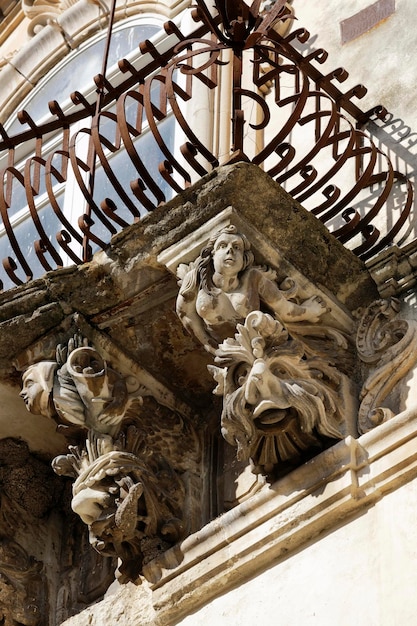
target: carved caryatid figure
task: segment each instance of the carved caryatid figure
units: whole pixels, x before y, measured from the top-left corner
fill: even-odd
[[[110,367],[95,348],[89,346],[83,337],[76,335],[65,345],[59,345],[56,350],[57,360],[40,362],[29,367],[23,375],[23,387],[20,394],[30,412],[53,418],[84,443],[69,447],[69,454],[57,457],[53,462],[54,472],[74,478],[72,508],[89,527],[90,542],[97,551],[120,559],[119,575],[121,582],[137,579],[144,559],[165,549],[180,537],[183,530],[184,485],[167,458],[171,441],[169,433],[163,442],[164,450],[158,445],[157,425],[148,426],[149,419],[141,416],[142,398],[136,394],[130,395],[124,377]],[[155,443],[149,448],[145,442],[146,435]]]
[[[275,281],[276,275],[272,270],[254,266],[254,257],[247,237],[238,232],[235,226],[231,225],[220,230],[212,237],[195,262],[187,266],[181,265],[178,272],[181,280],[181,284],[177,302],[177,312],[183,324],[204,346],[208,351],[214,354],[220,342],[234,335],[236,324],[243,321],[251,311],[260,310],[262,304],[283,323],[304,321],[317,322],[326,309],[326,305],[320,297],[314,296],[304,301],[300,305],[287,298],[295,294],[293,288],[287,293],[279,289]]]
[[[344,417],[345,397],[343,372],[347,369],[348,343],[342,333],[318,322],[327,309],[323,299],[316,295],[300,302],[295,301],[297,286],[291,278],[285,281],[287,289],[278,288],[275,271],[254,265],[254,256],[247,238],[231,224],[215,233],[194,263],[179,267],[180,291],[177,300],[177,312],[183,324],[215,357],[216,366],[208,366],[218,384],[215,393],[223,396],[222,432],[226,440],[238,448],[238,457],[243,460],[251,458],[258,470],[269,473],[279,464],[298,459],[312,448],[320,448],[326,440],[343,438],[345,431]],[[341,355],[341,371],[335,367],[336,355]]]

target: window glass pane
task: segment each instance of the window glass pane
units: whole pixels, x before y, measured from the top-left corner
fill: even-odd
[[[77,90],[81,92],[92,86],[94,76],[101,72],[106,33],[104,31],[102,39],[91,44],[83,45],[64,60],[58,71],[54,70],[43,80],[41,84],[20,108],[26,110],[36,122],[49,113],[48,102],[54,100],[61,103],[69,97],[71,93]],[[159,26],[148,24],[127,25],[113,32],[109,54],[108,68],[137,48],[140,42],[151,37],[160,30]],[[16,118],[8,129],[9,134],[17,133],[23,128]]]
[[[164,192],[167,201],[174,195],[171,188],[164,180],[159,172],[158,165],[165,158],[155,141],[152,133],[146,132],[137,139],[135,143],[136,150],[146,166],[148,172],[157,185]],[[147,212],[136,198],[131,190],[130,183],[138,178],[136,170],[125,150],[122,149],[109,159],[112,170],[116,176],[118,181],[134,204],[139,209],[142,216]],[[96,171],[94,200],[98,205],[106,198],[110,198],[118,208],[117,214],[128,223],[132,223],[134,218],[130,212],[123,204],[102,167],[98,167]],[[173,152],[174,144],[174,117],[172,115],[158,125],[161,136],[171,152]],[[110,236],[109,231],[97,221],[92,230],[97,236],[108,242]],[[144,192],[154,203],[155,197],[149,191]]]
[[[34,242],[40,239],[39,234],[29,214],[28,218],[19,224],[13,227],[13,231],[23,254],[27,260],[33,272],[35,279],[41,276],[46,272],[38,259],[34,247]],[[53,247],[58,250],[58,254],[62,257],[64,253],[60,250],[56,240],[56,234],[63,229],[57,217],[49,205],[38,211],[39,218],[48,238],[52,243]],[[6,235],[0,237],[0,262],[9,256],[16,261],[16,257],[13,251]],[[1,277],[5,290],[16,285],[9,279],[2,265]],[[53,268],[57,265],[51,258],[48,252],[45,257]],[[15,273],[22,280],[26,279],[19,266]],[[63,201],[63,193],[58,199],[58,201],[62,209]]]
[[[11,205],[8,211],[9,218],[11,218],[27,205],[27,200],[25,187],[23,183],[19,180],[17,176],[10,172],[6,172],[3,177],[3,184],[5,188],[9,176],[12,180],[12,186]],[[45,169],[44,165],[39,165],[32,161],[31,164],[30,176],[31,184],[34,185],[36,177],[36,167],[39,167],[39,177],[38,192],[33,196],[36,204],[46,191]],[[52,163],[58,170],[62,170],[62,157],[57,154]],[[54,188],[60,183],[51,175],[51,182]],[[25,165],[21,164],[17,169],[22,173],[26,170]],[[46,149],[44,157],[45,161],[49,156],[50,152]]]

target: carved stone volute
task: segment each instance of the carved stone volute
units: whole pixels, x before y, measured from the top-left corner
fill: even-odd
[[[406,375],[417,361],[417,322],[399,318],[400,304],[396,298],[378,300],[374,302],[362,312],[358,328],[356,344],[358,356],[364,364],[367,376],[360,393],[360,404],[358,416],[358,429],[360,433],[366,432],[394,415],[393,409],[383,403],[395,387]]]

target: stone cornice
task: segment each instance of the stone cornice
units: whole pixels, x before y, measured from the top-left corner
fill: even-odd
[[[179,618],[228,588],[240,583],[283,557],[287,557],[306,542],[335,527],[341,519],[345,519],[366,509],[388,492],[397,488],[417,476],[415,453],[417,434],[417,407],[413,407],[355,441],[351,436],[324,452],[290,474],[212,522],[147,566],[146,573],[153,590],[153,604],[163,623],[163,613],[169,610],[171,620],[174,611]]]

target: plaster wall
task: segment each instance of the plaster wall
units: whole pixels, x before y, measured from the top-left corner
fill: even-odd
[[[411,127],[415,126],[417,104],[414,96],[416,72],[415,56],[417,35],[414,28],[409,27],[415,20],[415,4],[410,0],[396,0],[395,11],[387,18],[376,23],[374,27],[348,42],[342,43],[341,22],[358,14],[366,8],[378,3],[367,0],[349,0],[342,3],[320,3],[320,9],[313,3],[294,0],[293,7],[298,21],[295,27],[302,26],[307,29],[314,38],[314,46],[325,48],[329,53],[329,61],[333,67],[342,66],[351,74],[345,85],[363,83],[368,89],[368,94],[358,103],[365,111],[373,106],[380,103]]]
[[[384,19],[378,20],[378,9],[382,7],[383,1],[353,0],[342,3],[321,3],[319,12],[313,3],[294,0],[293,5],[297,19],[294,28],[302,26],[311,33],[310,45],[315,48],[323,47],[330,55],[321,70],[324,74],[338,67],[344,67],[350,75],[340,88],[345,93],[355,85],[364,84],[368,93],[362,98],[357,100],[357,105],[365,112],[378,105],[384,106],[389,112],[385,119],[367,123],[367,130],[382,150],[398,167],[402,167],[411,177],[415,177],[417,147],[416,123],[417,103],[415,98],[417,33],[411,26],[415,19],[415,4],[410,0],[397,0],[391,4],[393,12]],[[348,41],[343,41],[343,23],[349,19],[355,21],[359,35]],[[364,14],[365,9],[373,12],[375,24],[368,29]]]

